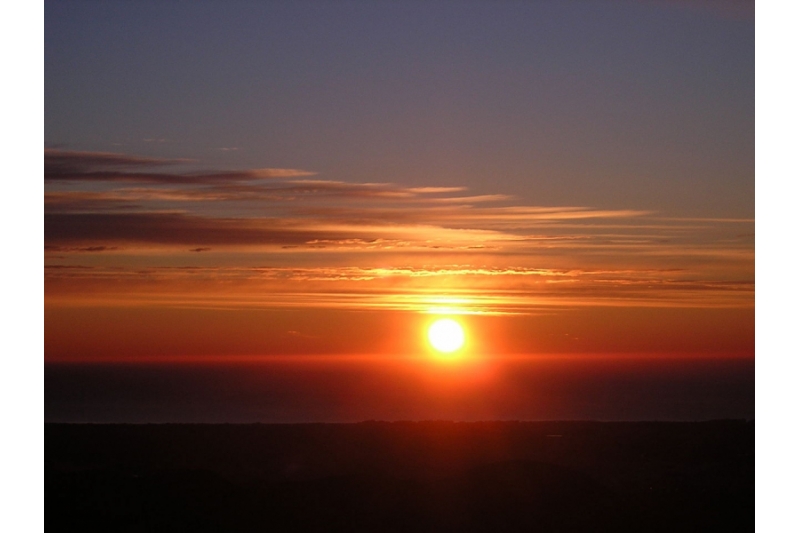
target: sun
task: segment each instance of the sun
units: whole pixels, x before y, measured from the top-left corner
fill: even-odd
[[[448,354],[452,353],[463,347],[465,340],[465,335],[463,327],[453,319],[447,318],[441,318],[432,323],[428,329],[428,339],[432,347],[438,351]]]

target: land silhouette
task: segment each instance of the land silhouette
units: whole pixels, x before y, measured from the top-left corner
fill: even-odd
[[[369,422],[353,424],[145,424],[45,424],[45,487],[46,525],[50,531],[429,531],[544,531],[549,532],[600,531],[672,532],[747,531],[754,529],[754,421],[668,422]]]

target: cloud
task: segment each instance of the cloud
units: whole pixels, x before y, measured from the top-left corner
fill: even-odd
[[[278,178],[312,176],[314,172],[296,169],[280,169],[270,168],[239,171],[199,173],[169,173],[118,171],[93,169],[85,170],[62,168],[57,169],[45,167],[44,180],[53,182],[57,181],[66,182],[82,181],[99,182],[128,182],[156,184],[182,184],[186,185],[234,182],[243,182],[271,178]]]
[[[134,202],[117,193],[109,192],[71,191],[67,192],[46,192],[44,199],[45,213],[62,212],[84,212],[118,210],[129,210],[139,208],[140,204]]]
[[[169,159],[135,156],[117,153],[97,152],[79,152],[49,149],[44,150],[44,181],[57,182],[88,181],[93,182],[131,182],[161,184],[186,184],[219,183],[256,180],[270,178],[285,178],[313,176],[315,172],[297,169],[267,168],[241,171],[186,173],[141,171],[141,169],[191,163],[190,159]]]
[[[625,220],[638,219],[651,213],[643,210],[601,210],[584,207],[473,206],[468,202],[452,202],[426,198],[416,200],[408,205],[369,204],[363,203],[351,206],[333,205],[316,205],[308,204],[297,208],[297,214],[317,217],[321,219],[347,221],[351,223],[372,224],[390,223],[401,224],[430,224],[453,228],[473,229],[478,228],[488,230],[517,232],[533,228],[541,228],[547,225],[554,226],[562,226],[566,223],[582,223],[592,221],[595,225],[601,220]],[[501,198],[496,198],[485,202],[498,202]]]
[[[301,244],[320,238],[349,238],[344,232],[337,233],[320,229],[305,229],[290,221],[278,219],[252,219],[207,217],[175,213],[60,213],[44,215],[45,241],[50,245],[67,245],[73,243],[123,243],[189,245],[240,245]]]
[[[485,195],[463,196],[440,198],[435,198],[430,200],[431,203],[441,203],[465,205],[470,205],[475,203],[494,202],[509,200],[513,197],[503,194],[487,194]]]
[[[450,307],[452,312],[499,313],[533,313],[591,305],[738,307],[753,305],[754,243],[739,236],[752,230],[753,220],[669,217],[644,210],[513,204],[513,197],[498,193],[470,195],[464,186],[408,187],[390,183],[309,179],[310,171],[277,168],[185,173],[179,168],[186,160],[145,158],[116,154],[46,150],[45,206],[46,281],[48,294],[106,303],[139,301],[152,305],[215,307],[331,307],[372,310],[387,309],[423,312]],[[254,263],[265,258],[284,267],[233,268],[231,262]],[[155,264],[182,265],[178,270],[142,267]],[[90,262],[86,269],[58,267]]]
[[[45,252],[88,252],[92,253],[119,250],[119,247],[113,246],[94,246],[76,247],[52,245],[44,245]]]
[[[232,246],[265,248],[269,246],[320,249],[334,248],[351,249],[374,249],[415,248],[435,250],[459,250],[484,248],[492,240],[505,238],[502,234],[478,229],[470,230],[454,230],[433,226],[379,225],[349,224],[338,221],[284,217],[263,218],[213,217],[182,213],[148,212],[129,213],[46,213],[44,221],[46,246],[168,246],[177,247]]]
[[[689,272],[652,269],[608,271],[561,270],[518,267],[478,268],[467,265],[445,265],[437,268],[409,266],[387,268],[342,267],[199,267],[189,268],[159,267],[122,269],[74,266],[68,269],[45,269],[45,280],[50,292],[60,297],[85,301],[99,298],[114,301],[119,305],[148,305],[170,307],[237,309],[303,308],[312,307],[375,311],[384,310],[465,314],[533,314],[591,307],[752,308],[755,287],[751,280],[691,279]]]
[[[193,162],[189,159],[173,159],[146,157],[107,152],[68,151],[59,149],[45,148],[44,155],[45,174],[63,172],[83,172],[92,170],[128,168],[154,167],[181,164]]]
[[[466,190],[466,187],[413,187],[408,189],[409,192],[421,194],[429,194],[444,193],[461,192]]]
[[[704,227],[701,219],[655,218],[648,211],[628,209],[596,209],[580,206],[496,205],[509,202],[512,198],[502,194],[464,195],[465,187],[405,187],[390,183],[355,183],[331,180],[297,179],[307,172],[288,169],[258,169],[190,174],[168,173],[142,173],[137,170],[96,170],[101,167],[141,167],[182,162],[116,154],[46,150],[45,157],[55,161],[51,166],[60,177],[90,176],[106,182],[102,191],[91,184],[77,183],[45,192],[45,242],[53,246],[170,246],[195,248],[214,246],[276,246],[284,249],[351,250],[432,250],[551,254],[569,251],[595,254],[637,249],[638,253],[680,253],[689,249],[695,255],[703,253],[717,254],[723,251],[704,244],[702,249],[691,249],[689,241],[675,231]],[[148,186],[129,186],[128,181],[148,182]],[[727,253],[743,251],[734,244],[727,247]],[[670,247],[664,244],[665,239],[674,241]]]

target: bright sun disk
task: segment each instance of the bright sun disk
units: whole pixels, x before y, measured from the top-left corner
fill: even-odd
[[[431,345],[438,351],[446,353],[454,352],[463,346],[465,338],[464,330],[460,324],[453,319],[446,318],[435,321],[428,329],[428,339]]]

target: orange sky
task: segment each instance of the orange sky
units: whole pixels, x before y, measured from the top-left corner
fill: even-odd
[[[54,420],[349,420],[361,417],[661,417],[751,416],[755,342],[754,25],[753,2],[656,2],[263,2],[237,3],[47,2],[44,20],[44,325],[47,416]],[[440,316],[454,316],[466,327],[466,347],[449,361],[436,356],[425,341],[426,326]],[[217,401],[253,376],[262,380],[217,418]],[[427,407],[453,399],[453,410]],[[562,376],[551,385],[545,367]]]
[[[488,355],[558,353],[655,353],[753,355],[754,345],[754,222],[750,219],[687,218],[635,209],[597,210],[587,207],[546,207],[521,204],[501,192],[475,197],[464,187],[424,187],[309,180],[306,172],[292,168],[228,172],[185,172],[179,162],[112,154],[46,150],[45,155],[45,271],[46,361],[247,355],[415,355],[425,350],[421,331],[431,315],[460,315],[469,333],[471,350]]]

